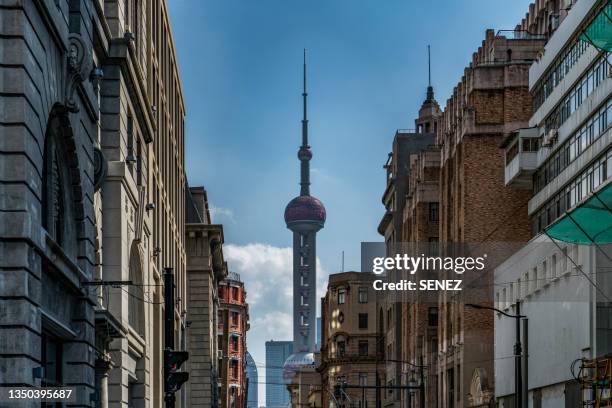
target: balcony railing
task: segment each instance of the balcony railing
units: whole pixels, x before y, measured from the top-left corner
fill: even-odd
[[[505,141],[503,146],[505,150],[505,184],[508,186],[523,188],[530,188],[532,184],[532,176],[537,169],[538,161],[538,151],[540,147],[540,140],[537,128],[527,128],[518,130]]]
[[[505,37],[509,39],[521,40],[546,40],[547,36],[545,35],[532,33],[526,30],[498,30],[496,36],[499,37]]]
[[[396,132],[396,134],[411,134],[416,133],[416,130],[414,129],[397,129]]]

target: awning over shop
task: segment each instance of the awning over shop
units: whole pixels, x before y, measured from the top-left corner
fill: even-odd
[[[558,220],[545,229],[545,233],[551,238],[562,241],[580,244],[607,244],[612,243],[612,183],[608,183],[607,185],[591,194],[591,196],[572,210],[568,212]]]
[[[580,37],[581,41],[586,41],[594,46],[599,50],[608,52],[612,51],[612,0],[608,0],[607,4],[603,8],[594,19],[583,31]]]

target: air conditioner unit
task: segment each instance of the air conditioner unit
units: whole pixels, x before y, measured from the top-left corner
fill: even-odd
[[[558,15],[552,15],[548,18],[550,18],[550,27],[552,31],[554,31],[559,27],[560,23],[560,15],[556,14]]]
[[[550,147],[556,142],[558,134],[558,130],[556,129],[552,129],[544,136],[542,144],[543,147]]]

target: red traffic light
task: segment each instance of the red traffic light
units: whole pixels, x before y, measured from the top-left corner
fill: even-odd
[[[190,373],[178,371],[181,366],[189,357],[189,353],[184,351],[165,350],[164,353],[165,380],[165,384],[164,388],[166,393],[173,393],[179,390],[183,384],[187,381]]]
[[[184,362],[188,360],[189,356],[188,352],[184,351],[164,350],[164,364],[166,368],[170,371],[175,371],[179,369]]]

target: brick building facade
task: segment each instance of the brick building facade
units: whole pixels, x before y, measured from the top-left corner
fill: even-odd
[[[419,249],[426,250],[435,250],[439,239],[439,181],[440,151],[437,146],[430,146],[417,153],[410,155],[410,174],[403,220],[403,242],[407,245],[412,245],[411,252],[420,254]],[[438,305],[430,299],[426,299],[417,292],[412,292],[405,295],[405,300],[402,304],[402,315],[404,331],[402,354],[403,368],[407,373],[412,371],[413,376],[420,376],[420,370],[415,366],[424,366],[425,373],[427,406],[433,406],[437,396],[437,384],[435,372],[438,342],[437,335]],[[402,397],[407,399],[407,394]]]
[[[528,73],[530,64],[542,49],[544,38],[536,35],[517,35],[518,31],[513,31],[510,37],[487,29],[485,38],[446,104],[438,134],[438,143],[441,149],[440,178],[440,210],[439,235],[441,243],[515,242],[529,240],[529,224],[526,214],[526,206],[529,195],[524,191],[509,189],[504,186],[504,159],[500,145],[507,134],[528,124],[532,104],[528,86]],[[437,374],[438,402],[440,407],[473,407],[469,394],[472,377],[478,373],[493,374],[493,312],[476,311],[450,299],[447,291],[440,294],[438,310],[438,349]],[[492,384],[481,384],[488,388]]]
[[[404,225],[403,221],[410,170],[410,156],[435,143],[435,135],[431,133],[417,133],[413,130],[398,129],[393,140],[392,148],[385,165],[387,183],[382,199],[385,208],[385,212],[378,226],[378,232],[384,237],[388,253],[392,253],[403,240]],[[402,348],[404,344],[403,311],[403,304],[407,298],[400,296],[390,295],[384,292],[379,292],[378,299],[379,315],[384,316],[380,320],[383,346],[385,359],[390,361],[385,364],[385,375],[379,379],[381,385],[398,385],[403,382],[402,365],[398,363],[401,359],[403,353]],[[380,392],[378,398],[388,404],[399,406],[403,394],[397,390],[389,392]],[[419,130],[425,130],[425,122],[415,124]],[[432,129],[436,126],[433,122],[428,122],[427,128]],[[390,276],[391,281],[396,278]]]
[[[246,337],[249,326],[249,314],[246,299],[247,294],[239,274],[230,272],[226,278],[219,283],[218,293],[219,299],[218,320],[218,349],[221,355],[220,372],[220,392],[222,408],[240,408],[246,406],[247,398],[246,355]]]

